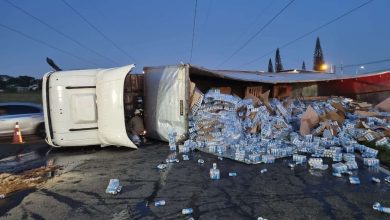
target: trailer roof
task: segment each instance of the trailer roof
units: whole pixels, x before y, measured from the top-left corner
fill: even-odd
[[[284,83],[296,83],[307,82],[326,81],[358,78],[376,75],[380,75],[390,71],[390,70],[360,74],[358,75],[348,75],[346,74],[342,75],[330,73],[315,73],[311,72],[307,73],[283,72],[279,73],[273,73],[257,71],[251,71],[229,70],[212,70],[197,66],[189,65],[191,69],[196,71],[190,71],[190,75],[200,75],[212,77],[222,78],[243,81],[257,82],[273,84]]]

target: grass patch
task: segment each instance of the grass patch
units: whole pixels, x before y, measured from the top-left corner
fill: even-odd
[[[38,92],[33,92],[13,93],[9,92],[1,93],[0,91],[0,102],[30,102],[40,104],[42,104],[42,95],[41,91],[36,91]]]
[[[376,147],[375,142],[369,142],[365,141],[360,143],[368,147],[378,150],[378,158],[382,164],[383,164],[387,167],[390,168],[390,149],[385,147],[386,146],[377,146]]]

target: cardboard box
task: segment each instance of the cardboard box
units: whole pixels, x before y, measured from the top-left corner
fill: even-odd
[[[379,114],[375,112],[373,112],[365,111],[357,110],[353,113],[361,116],[373,117],[378,116],[379,116]]]
[[[318,125],[319,121],[319,117],[315,110],[309,105],[307,109],[303,115],[302,115],[300,127],[300,134],[304,136],[310,134],[311,129],[317,125]]]
[[[225,94],[229,94],[230,95],[232,90],[231,87],[221,87],[217,88],[220,90],[220,93]]]
[[[259,97],[261,96],[262,92],[262,86],[255,86],[251,87],[246,87],[245,92],[245,97],[249,96],[250,95],[251,95],[258,98]]]
[[[195,88],[191,101],[190,106],[191,109],[198,101],[198,100],[202,98],[203,94],[199,89]]]
[[[255,107],[259,106],[260,102],[260,99],[255,96],[251,94],[247,94],[244,98],[245,99],[252,99],[252,101]]]
[[[191,99],[194,93],[196,86],[196,84],[192,82],[190,82],[190,97],[189,95],[190,99]]]
[[[345,121],[345,117],[341,112],[341,114],[335,111],[331,111],[333,112],[327,112],[325,116],[326,119],[329,119],[333,121],[337,121],[340,125],[341,124]]]
[[[387,99],[381,102],[375,106],[375,108],[381,111],[388,112],[390,112],[390,98],[387,98]]]

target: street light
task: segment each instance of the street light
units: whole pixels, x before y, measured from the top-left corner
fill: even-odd
[[[325,64],[322,64],[320,69],[323,71],[326,71],[328,69],[328,65],[324,63]]]

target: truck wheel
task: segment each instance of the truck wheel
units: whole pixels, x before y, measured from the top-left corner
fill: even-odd
[[[42,123],[38,125],[36,131],[36,135],[42,138],[46,138],[46,133],[44,123]]]

